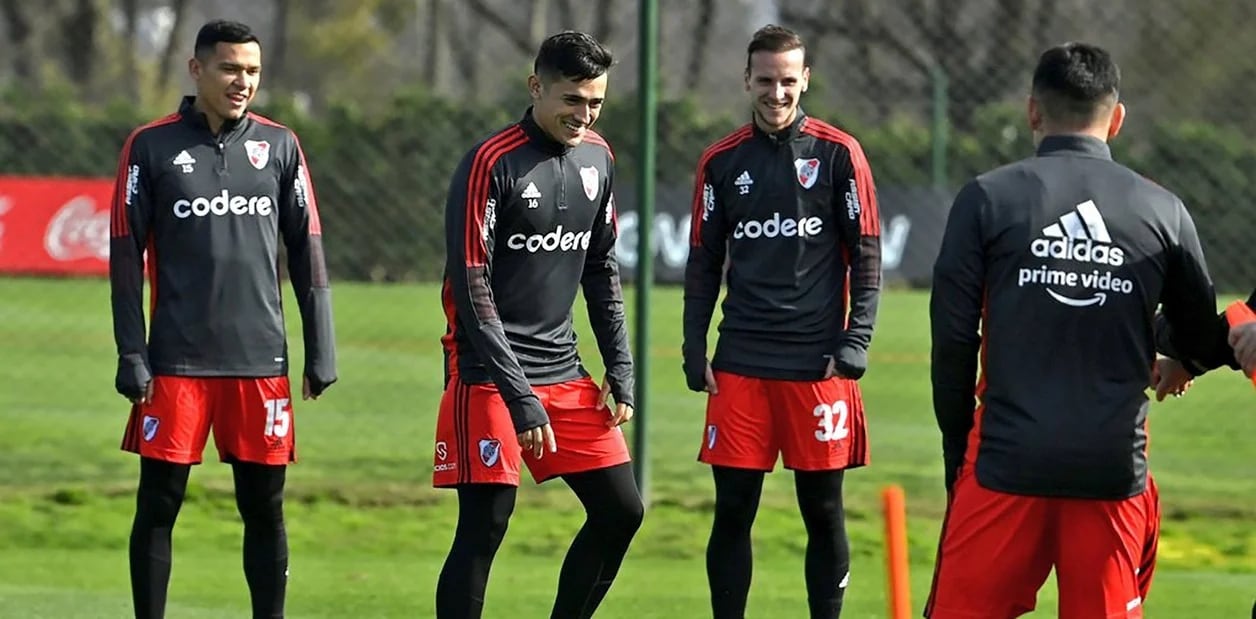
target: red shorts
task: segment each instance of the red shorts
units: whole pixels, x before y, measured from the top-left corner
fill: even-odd
[[[838,470],[863,466],[868,463],[867,431],[859,385],[853,380],[837,378],[819,381],[798,381],[759,379],[716,371],[714,375],[719,393],[708,397],[705,432],[698,459],[707,464],[745,469],[773,471],[779,452],[787,469],[807,471]]]
[[[153,395],[151,403],[133,405],[121,445],[122,449],[146,457],[179,464],[199,464],[211,429],[221,460],[283,465],[295,462],[295,431],[288,377],[244,378],[226,378],[158,376],[153,379]]]
[[[548,414],[558,450],[536,459],[531,453],[523,454],[507,408],[496,387],[490,384],[465,384],[453,376],[442,396],[436,430],[433,481],[435,487],[451,487],[464,484],[519,484],[521,464],[525,462],[535,482],[540,483],[558,476],[615,466],[631,461],[621,429],[606,427],[613,411],[609,407],[598,409],[601,389],[590,379],[586,378],[550,385],[533,386],[533,390]]]
[[[1016,617],[1034,610],[1038,591],[1054,566],[1059,590],[1059,618],[1064,619],[1140,619],[1154,570],[1159,530],[1158,492],[1151,478],[1146,492],[1124,500],[1098,500],[1021,496],[992,491],[980,486],[972,473],[963,471],[957,481],[945,517],[933,584],[925,616],[934,619],[968,618],[1001,619]]]

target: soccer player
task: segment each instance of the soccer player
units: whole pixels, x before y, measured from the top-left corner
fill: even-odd
[[[716,498],[714,519],[707,549],[707,567],[714,618],[743,617],[752,575],[751,527],[755,518],[765,473],[773,470],[779,454],[786,468],[794,470],[797,499],[808,536],[804,571],[811,618],[838,618],[848,580],[849,556],[842,497],[844,470],[868,464],[864,411],[857,381],[865,372],[880,291],[879,219],[872,173],[857,139],[799,109],[799,100],[808,87],[809,69],[804,41],[790,30],[772,24],[757,31],[748,45],[744,78],[753,120],[706,149],[697,165],[690,249],[685,277],[683,367],[689,389],[708,392],[706,424],[698,459],[712,466]],[[708,362],[707,335],[727,263],[727,287],[715,356]]]
[[[961,188],[951,209],[935,267],[931,303],[933,405],[941,433],[948,504],[926,616],[938,619],[965,617],[1011,618],[1034,610],[1037,592],[1053,567],[1057,573],[1060,618],[1140,617],[1154,569],[1159,523],[1157,491],[1147,464],[1147,388],[1155,355],[1153,316],[1159,304],[1174,333],[1173,344],[1189,356],[1205,353],[1216,314],[1215,295],[1191,216],[1178,197],[1112,160],[1107,141],[1119,133],[1126,111],[1118,98],[1120,71],[1107,51],[1087,43],[1068,43],[1043,52],[1033,75],[1027,113],[1037,155],[979,176]]]
[[[563,32],[543,41],[527,82],[532,103],[521,119],[478,143],[466,155],[452,177],[446,211],[447,260],[442,298],[448,322],[445,346],[447,375],[436,429],[434,486],[457,488],[459,507],[457,528],[435,592],[438,619],[480,618],[492,560],[505,534],[514,507],[521,466],[525,463],[537,483],[558,477],[568,485],[585,507],[586,521],[573,540],[562,566],[552,616],[565,619],[591,617],[607,592],[643,516],[643,506],[633,479],[628,449],[619,426],[632,418],[633,365],[629,350],[618,268],[614,253],[617,231],[613,189],[614,167],[610,146],[592,129],[605,100],[612,54],[586,33]],[[600,389],[582,365],[571,320],[572,306],[581,287],[607,374]]]
[[[232,464],[238,509],[244,524],[243,563],[255,617],[283,617],[288,554],[282,507],[286,465],[295,460],[295,424],[287,375],[289,362],[281,304],[278,257],[280,240],[286,246],[288,271],[302,317],[304,344],[303,399],[317,398],[336,378],[331,303],[315,198],[297,137],[288,128],[246,110],[260,84],[261,56],[259,40],[246,24],[215,20],[200,28],[189,64],[197,95],[185,98],[177,112],[136,129],[122,147],[111,214],[110,272],[114,329],[119,358],[115,389],[133,403],[121,448],[141,456],[136,512],[130,540],[130,570],[136,618],[163,617],[171,566],[171,533],[183,499],[191,465],[199,463],[211,428],[222,461]],[[142,293],[146,269],[150,288],[150,321],[146,332]]]

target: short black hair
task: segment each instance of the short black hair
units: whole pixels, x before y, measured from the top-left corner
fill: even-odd
[[[1077,126],[1089,124],[1118,102],[1120,83],[1120,70],[1108,52],[1099,46],[1077,42],[1070,42],[1048,49],[1041,55],[1033,76],[1032,95],[1039,103],[1045,116],[1051,120]]]
[[[610,51],[590,35],[575,31],[565,31],[548,37],[541,45],[534,62],[534,73],[546,81],[552,81],[559,77],[579,82],[596,78],[606,73],[614,63],[614,59]]]
[[[249,26],[239,22],[224,20],[213,20],[203,25],[198,32],[194,46],[194,53],[199,59],[207,55],[213,53],[219,43],[239,44],[246,43],[256,43],[260,45],[260,40]]]
[[[770,24],[761,28],[754,33],[747,47],[747,72],[750,68],[750,60],[754,53],[761,51],[779,53],[802,49],[804,53],[804,67],[809,66],[805,43],[799,34],[787,28],[778,25]]]

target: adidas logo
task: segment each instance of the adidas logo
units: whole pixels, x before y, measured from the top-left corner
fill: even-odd
[[[182,150],[172,161],[172,165],[180,166],[184,174],[193,172],[193,165],[196,161],[186,150]]]
[[[1045,227],[1042,231],[1043,238],[1036,239],[1031,244],[1031,252],[1035,257],[1059,259],[1087,263],[1096,263],[1119,267],[1125,263],[1124,251],[1119,247],[1111,246],[1112,240],[1105,223],[1094,202],[1087,200],[1059,218],[1058,222]]]
[[[521,198],[528,199],[538,199],[543,196],[537,187],[534,182],[530,182],[521,194]]]
[[[748,171],[745,170],[735,179],[734,183],[738,188],[739,195],[746,195],[749,193],[750,187],[754,182]]]

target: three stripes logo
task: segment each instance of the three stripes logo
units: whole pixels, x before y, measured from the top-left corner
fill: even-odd
[[[1045,227],[1042,232],[1043,238],[1036,239],[1031,246],[1032,255],[1041,258],[1051,258],[1101,264],[1118,267],[1124,264],[1125,258],[1123,249],[1110,245],[1112,240],[1106,225],[1094,202],[1088,199],[1061,217],[1058,222]]]
[[[1112,293],[1131,294],[1134,282],[1115,276],[1112,270],[1125,264],[1126,258],[1124,250],[1114,244],[1108,228],[1095,203],[1088,199],[1063,215],[1055,222],[1042,229],[1042,236],[1031,242],[1030,251],[1035,258],[1053,261],[1034,268],[1020,268],[1018,275],[1018,286],[1044,286],[1048,295],[1061,304],[1073,307],[1103,306]],[[1086,273],[1056,267],[1068,266],[1068,262],[1096,267]],[[1058,289],[1069,289],[1067,294]],[[1083,289],[1078,297],[1077,289]]]

